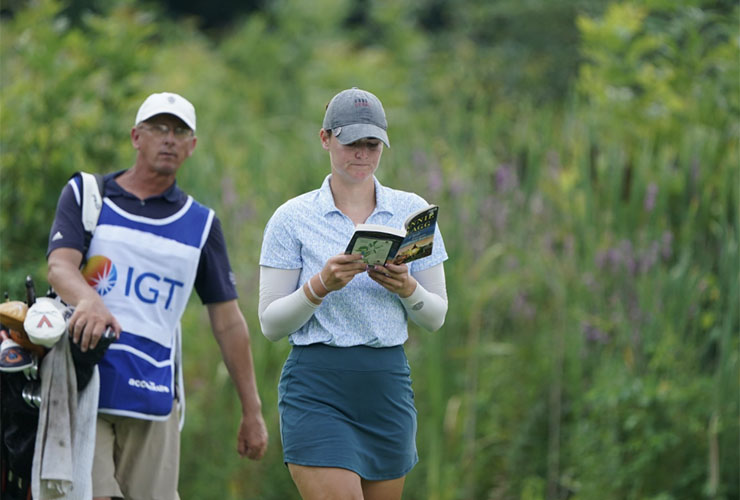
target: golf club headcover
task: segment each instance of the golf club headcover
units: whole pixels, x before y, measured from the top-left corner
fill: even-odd
[[[34,354],[40,359],[46,354],[46,350],[43,346],[32,343],[23,329],[19,331],[11,328],[9,331],[10,338],[20,345],[21,347]]]
[[[23,324],[27,314],[28,308],[27,303],[20,301],[8,301],[0,304],[0,322],[8,328],[10,337],[21,346],[42,358],[46,351],[44,347],[33,343],[28,337]]]
[[[23,331],[23,325],[28,309],[27,303],[20,301],[7,301],[0,304],[0,322],[9,328],[18,331]]]
[[[56,300],[40,296],[28,310],[23,325],[30,341],[35,344],[50,348],[58,341],[67,329],[67,322],[64,315],[65,306],[60,302]]]

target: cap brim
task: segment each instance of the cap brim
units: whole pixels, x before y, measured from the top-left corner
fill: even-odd
[[[191,130],[195,131],[195,124],[190,121],[187,116],[183,113],[179,113],[170,109],[162,109],[157,108],[150,110],[140,116],[136,124],[137,125],[157,115],[164,114],[168,114],[176,117],[188,126]]]
[[[371,124],[353,124],[351,125],[341,126],[341,132],[337,133],[335,128],[333,132],[337,139],[342,144],[349,144],[361,139],[368,138],[375,138],[381,140],[389,149],[390,147],[389,140],[386,131],[379,127]]]

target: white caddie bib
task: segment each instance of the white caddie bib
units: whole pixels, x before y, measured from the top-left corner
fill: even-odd
[[[175,387],[174,370],[179,323],[193,288],[201,252],[211,228],[214,212],[190,198],[178,213],[164,219],[153,219],[129,214],[106,198],[87,255],[87,262],[82,272],[87,281],[100,295],[123,329],[120,339],[112,344],[99,364],[101,384],[99,406],[99,412],[156,420],[166,419],[172,408]]]

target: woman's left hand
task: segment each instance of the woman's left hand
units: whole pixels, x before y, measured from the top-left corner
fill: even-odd
[[[417,284],[416,280],[409,274],[407,265],[403,264],[397,265],[388,263],[384,266],[377,265],[369,267],[367,272],[371,279],[389,291],[398,295],[403,298],[410,296],[416,288]]]

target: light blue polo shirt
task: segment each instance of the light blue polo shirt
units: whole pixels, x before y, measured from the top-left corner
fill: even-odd
[[[324,179],[321,187],[287,201],[276,210],[265,228],[260,260],[261,266],[283,269],[300,269],[299,288],[312,276],[320,271],[329,258],[344,252],[354,230],[354,223],[335,206],[329,183],[330,175]],[[403,344],[408,337],[406,312],[398,296],[388,291],[370,279],[367,273],[360,273],[342,289],[329,294],[315,312],[311,319],[289,337],[292,345],[319,343],[343,347],[359,345],[374,347],[388,347]],[[376,207],[367,220],[367,224],[380,224],[401,228],[407,216],[429,204],[417,194],[383,187],[375,177]],[[438,223],[435,233],[432,256],[408,263],[411,274],[445,262],[447,256]]]

